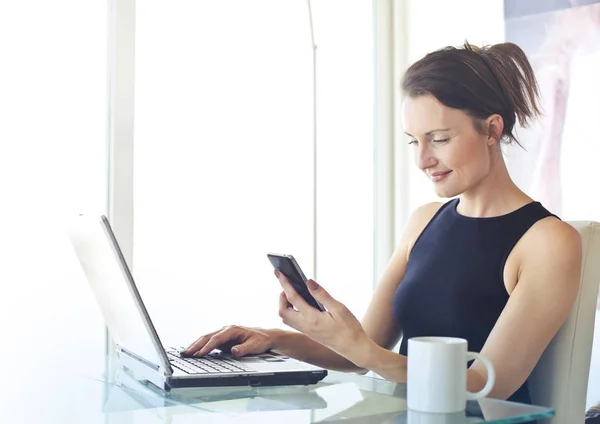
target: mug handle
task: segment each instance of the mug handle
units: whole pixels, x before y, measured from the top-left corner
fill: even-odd
[[[466,400],[473,400],[484,397],[488,395],[492,389],[495,383],[495,371],[493,366],[491,362],[483,355],[479,353],[473,352],[467,352],[467,361],[473,360],[477,359],[483,362],[486,367],[487,371],[487,382],[485,386],[481,391],[474,393],[466,391]]]

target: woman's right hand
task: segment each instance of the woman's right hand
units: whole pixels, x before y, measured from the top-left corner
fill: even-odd
[[[217,331],[201,336],[186,349],[180,352],[182,356],[189,356],[200,357],[206,355],[216,348],[226,352],[230,351],[234,357],[240,357],[249,354],[260,354],[265,352],[272,348],[272,338],[265,330],[258,328],[251,328],[233,325],[224,327]]]

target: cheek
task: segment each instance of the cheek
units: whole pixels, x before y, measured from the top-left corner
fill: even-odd
[[[410,152],[412,159],[414,165],[418,167],[419,165],[419,158],[418,149],[413,147],[414,146],[409,146],[410,148]]]
[[[449,148],[444,149],[444,153],[440,152],[439,157],[440,162],[442,162],[445,167],[451,169],[458,171],[463,171],[464,169],[469,167],[470,159],[473,155],[468,150],[456,143],[453,145],[447,147]]]
[[[445,162],[444,163],[448,168],[455,169],[464,173],[473,174],[480,174],[489,167],[489,156],[486,148],[482,148],[481,144],[475,141],[471,141],[466,143],[455,143],[448,151],[444,158]]]
[[[409,149],[408,154],[409,154],[413,164],[415,166],[420,169],[420,151],[418,146],[414,145],[409,145]]]

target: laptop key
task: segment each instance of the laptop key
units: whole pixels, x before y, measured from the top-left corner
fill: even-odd
[[[179,368],[183,367],[188,373],[194,373],[197,369],[202,370],[203,373],[228,373],[251,372],[254,370],[237,361],[232,360],[229,358],[215,358],[207,356],[201,358],[176,356],[169,351],[169,355],[172,362],[179,364]]]
[[[228,373],[237,372],[239,371],[229,369],[223,366],[216,364],[211,364],[201,361],[186,361],[186,366],[193,370],[197,369],[201,369],[207,372],[212,373]]]
[[[191,374],[203,374],[208,372],[200,369],[194,370],[193,370],[187,367],[185,367],[180,364],[178,364],[171,362],[171,365],[176,368],[186,373]]]

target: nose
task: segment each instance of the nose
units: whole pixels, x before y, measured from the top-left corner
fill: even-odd
[[[418,148],[415,153],[415,162],[420,170],[425,171],[426,169],[434,167],[437,163],[437,160],[433,154],[430,148],[429,143],[424,142],[418,144]]]

